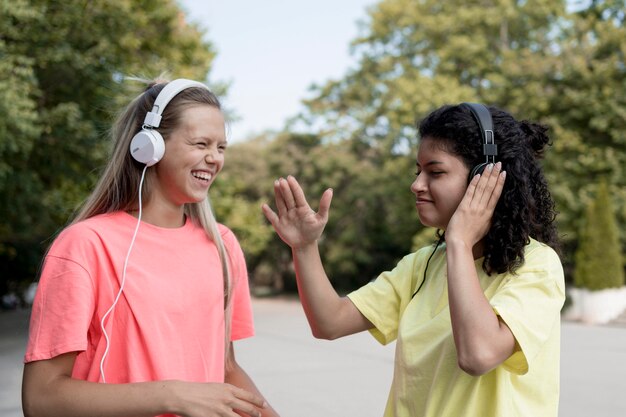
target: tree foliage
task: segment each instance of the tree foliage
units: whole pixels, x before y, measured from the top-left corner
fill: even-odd
[[[617,213],[619,228],[626,227],[626,177],[623,172],[626,165],[626,50],[624,20],[626,5],[623,0],[596,0],[582,3],[547,0],[455,0],[443,2],[434,0],[383,0],[369,9],[368,20],[362,24],[361,35],[351,44],[358,64],[342,78],[313,88],[317,96],[308,101],[308,109],[301,118],[312,127],[324,126],[319,131],[326,139],[350,141],[358,155],[373,158],[377,165],[390,155],[413,157],[416,139],[412,125],[425,114],[442,104],[466,101],[479,101],[502,107],[522,119],[531,119],[549,125],[555,146],[546,153],[545,168],[559,212],[559,228],[565,244],[565,261],[568,272],[571,267],[584,205],[595,187],[593,179],[601,175],[607,176],[617,206],[622,209]],[[380,177],[380,181],[390,187],[393,181]]]
[[[521,119],[532,119],[550,126],[555,145],[548,151],[544,166],[560,213],[559,226],[565,245],[564,259],[570,279],[583,209],[595,189],[594,178],[601,174],[608,177],[616,204],[623,209],[618,214],[618,227],[626,226],[624,139],[626,113],[624,1],[593,1],[582,4],[549,0],[450,0],[383,0],[370,8],[359,37],[351,45],[358,64],[339,79],[312,87],[315,97],[306,102],[307,110],[280,134],[254,150],[265,163],[263,170],[256,165],[254,183],[269,198],[273,179],[289,174],[297,175],[313,204],[326,187],[335,188],[331,214],[321,245],[326,269],[335,286],[347,289],[361,285],[398,261],[415,244],[429,244],[434,232],[420,227],[409,189],[416,145],[415,121],[442,104],[477,100],[505,108]],[[277,288],[293,286],[290,253],[276,236],[250,264],[252,277]],[[307,134],[295,134],[295,126],[308,126]]]
[[[187,22],[174,0],[70,0],[58,2],[43,0],[14,0],[0,2],[0,214],[0,255],[3,279],[0,283],[0,293],[5,292],[8,279],[33,278],[38,265],[32,262],[26,270],[20,255],[36,252],[40,255],[49,237],[65,223],[78,203],[85,198],[106,158],[109,146],[106,136],[113,115],[121,105],[130,99],[127,83],[120,82],[127,74],[154,77],[165,71],[178,76],[205,80],[214,56],[212,46],[202,39],[203,31]]]
[[[317,210],[317,204],[324,190],[332,186],[333,192],[331,216],[320,245],[327,272],[336,288],[347,290],[364,284],[411,249],[411,237],[421,227],[414,216],[414,208],[409,189],[411,178],[405,175],[414,163],[403,157],[390,158],[375,166],[370,158],[357,158],[349,142],[322,143],[319,135],[284,132],[229,147],[226,166],[211,192],[218,219],[233,228],[240,239],[246,253],[250,273],[254,284],[271,288],[275,291],[295,291],[294,274],[290,252],[261,214],[260,206],[264,201],[273,206],[273,181],[292,174],[300,181],[313,208]],[[238,209],[251,213],[251,223],[237,223],[235,214]],[[228,194],[234,194],[239,203],[235,206],[223,198]],[[380,178],[397,180],[394,184],[384,181]]]
[[[586,204],[595,197],[597,177],[605,177],[614,203],[618,228],[626,227],[626,37],[624,0],[383,0],[370,7],[358,37],[351,44],[356,63],[343,77],[313,87],[314,97],[306,102],[306,111],[277,134],[267,134],[229,148],[226,167],[210,193],[219,220],[233,228],[243,245],[253,283],[281,290],[295,288],[290,253],[261,215],[260,204],[271,201],[273,180],[291,174],[300,180],[314,209],[324,189],[334,188],[331,217],[320,246],[327,271],[337,289],[354,289],[395,264],[404,254],[433,240],[433,232],[420,226],[409,189],[415,167],[415,121],[442,104],[476,100],[506,108],[516,116],[549,124],[554,145],[546,154],[545,168],[559,212],[559,227],[564,240],[566,271],[571,275],[576,247],[583,244],[581,230]],[[70,0],[62,2],[16,0],[0,2],[0,246],[2,277],[17,270],[31,279],[37,267],[35,260],[51,235],[61,227],[92,186],[110,147],[105,138],[114,111],[129,99],[127,83],[119,82],[125,74],[153,77],[165,70],[176,76],[205,79],[215,53],[209,43],[202,40],[203,30],[187,23],[174,0]]]
[[[579,236],[580,243],[576,253],[575,286],[592,290],[600,290],[608,288],[621,288],[625,283],[624,279],[623,258],[619,243],[619,231],[617,227],[612,199],[606,182],[602,181],[598,187],[596,197],[587,206],[581,231]]]

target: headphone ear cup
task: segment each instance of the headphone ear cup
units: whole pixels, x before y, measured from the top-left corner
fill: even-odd
[[[488,164],[489,163],[485,162],[475,166],[471,171],[468,179],[468,183],[477,175],[483,173],[485,169]]]
[[[135,160],[148,166],[152,166],[161,160],[165,151],[165,146],[164,141],[161,135],[158,131],[151,129],[143,129],[133,137],[130,146],[130,153]]]

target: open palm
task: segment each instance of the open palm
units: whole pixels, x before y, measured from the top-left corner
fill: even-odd
[[[320,199],[319,212],[315,212],[308,203],[301,187],[294,177],[290,176],[286,179],[282,178],[274,182],[274,190],[276,206],[278,213],[274,212],[266,203],[262,207],[264,214],[284,242],[293,249],[299,248],[315,242],[321,235],[328,220],[329,209],[332,198],[332,190],[326,190]]]

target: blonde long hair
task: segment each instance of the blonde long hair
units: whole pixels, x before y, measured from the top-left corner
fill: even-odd
[[[151,110],[156,98],[167,82],[145,82],[150,84],[147,89],[122,110],[115,122],[111,131],[113,143],[112,155],[94,190],[81,207],[72,221],[72,224],[100,214],[137,209],[139,185],[144,165],[134,160],[129,151],[130,143],[133,137],[142,127],[146,113]],[[225,340],[225,364],[228,364],[230,337],[232,287],[228,253],[220,233],[208,197],[201,202],[185,204],[184,212],[192,221],[203,228],[210,239],[216,244],[221,262],[224,288]],[[173,130],[179,126],[183,111],[188,108],[200,105],[209,105],[221,111],[220,102],[212,92],[204,88],[192,87],[182,91],[171,100],[165,109],[158,131],[166,141]],[[142,192],[143,201],[149,200],[154,176],[148,168]]]

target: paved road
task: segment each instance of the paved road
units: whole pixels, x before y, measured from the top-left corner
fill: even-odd
[[[283,299],[255,299],[253,303],[257,335],[252,339],[235,342],[238,361],[251,375],[261,390],[283,417],[308,417],[381,416],[392,376],[394,345],[382,347],[367,334],[361,334],[330,342],[315,340],[311,336],[298,301]],[[564,323],[562,327],[562,380],[560,417],[626,417],[626,327],[608,326],[586,326],[574,323]],[[26,335],[27,311],[0,312],[0,417],[17,417],[22,415],[20,405],[21,361]]]

